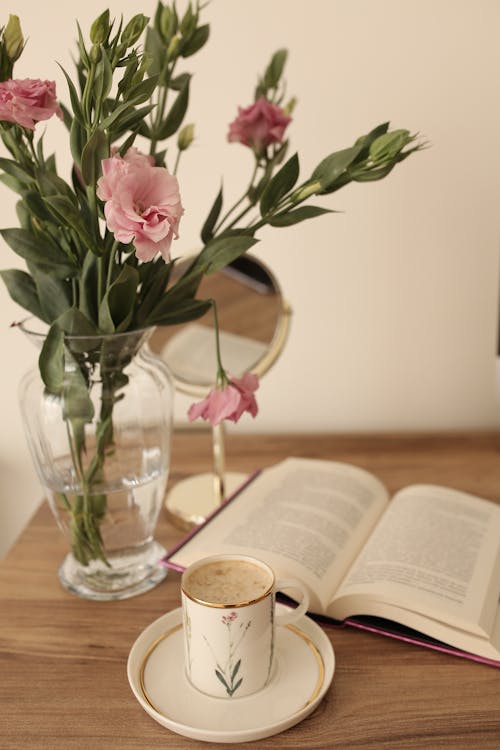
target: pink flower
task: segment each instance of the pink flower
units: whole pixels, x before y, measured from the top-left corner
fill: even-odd
[[[105,202],[104,211],[108,228],[119,242],[134,243],[136,255],[141,261],[150,261],[160,252],[166,262],[170,257],[170,248],[173,238],[178,236],[179,223],[183,212],[177,179],[164,168],[154,166],[154,159],[141,153],[136,149],[131,147],[123,157],[116,155],[102,161],[102,177],[98,180],[97,191],[98,197]]]
[[[56,95],[55,82],[51,81],[35,79],[10,79],[0,83],[0,120],[14,123],[33,131],[37,122],[48,119],[55,114],[62,119],[62,112],[57,102]]]
[[[233,378],[222,388],[214,388],[204,400],[191,405],[188,412],[188,417],[191,422],[200,417],[210,422],[213,426],[217,425],[225,419],[237,422],[246,410],[254,417],[258,414],[258,406],[254,394],[259,386],[258,376],[252,373],[246,373],[241,379]]]
[[[292,119],[279,107],[269,102],[265,97],[261,96],[255,103],[245,109],[238,107],[238,115],[229,127],[228,142],[239,142],[254,149],[255,151],[260,152],[269,145],[273,143],[281,143],[285,129]]]

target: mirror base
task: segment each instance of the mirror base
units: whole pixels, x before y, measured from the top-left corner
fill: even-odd
[[[180,481],[168,492],[165,502],[165,506],[168,517],[176,527],[187,531],[204,522],[208,516],[216,510],[218,505],[215,495],[214,473],[203,473]],[[224,475],[225,491],[225,497],[230,497],[237,488],[244,482],[247,477],[244,473],[229,472]]]

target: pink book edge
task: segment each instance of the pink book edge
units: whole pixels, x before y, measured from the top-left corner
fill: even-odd
[[[341,624],[352,627],[406,642],[415,645],[466,659],[491,666],[500,668],[500,661],[476,655],[462,650],[458,648],[439,643],[433,643],[426,640],[422,636],[422,639],[398,633],[375,626],[368,623],[362,623],[348,618]]]

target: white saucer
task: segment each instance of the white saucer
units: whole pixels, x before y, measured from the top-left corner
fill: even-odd
[[[161,617],[149,625],[136,640],[129,654],[127,669],[129,683],[136,698],[147,713],[163,726],[179,734],[198,740],[227,743],[258,740],[278,733],[298,723],[312,712],[321,701],[332,681],[335,665],[335,659],[332,645],[323,630],[308,617],[300,618],[298,624],[277,628],[275,649],[276,661],[272,676],[267,686],[256,694],[240,698],[213,698],[202,694],[189,684],[184,668],[181,608]],[[287,609],[283,604],[277,604],[277,611]]]

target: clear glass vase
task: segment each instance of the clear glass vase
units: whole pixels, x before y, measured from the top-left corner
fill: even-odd
[[[71,550],[60,565],[59,578],[65,588],[85,598],[107,600],[128,598],[151,589],[165,577],[167,569],[158,562],[166,551],[153,537],[164,496],[169,472],[173,397],[173,387],[167,366],[149,350],[147,342],[154,328],[105,336],[65,337],[64,375],[60,392],[48,393],[43,384],[37,367],[25,375],[20,385],[19,397],[26,435],[36,469],[57,523],[68,539]],[[45,335],[22,326],[24,331],[41,349]]]

